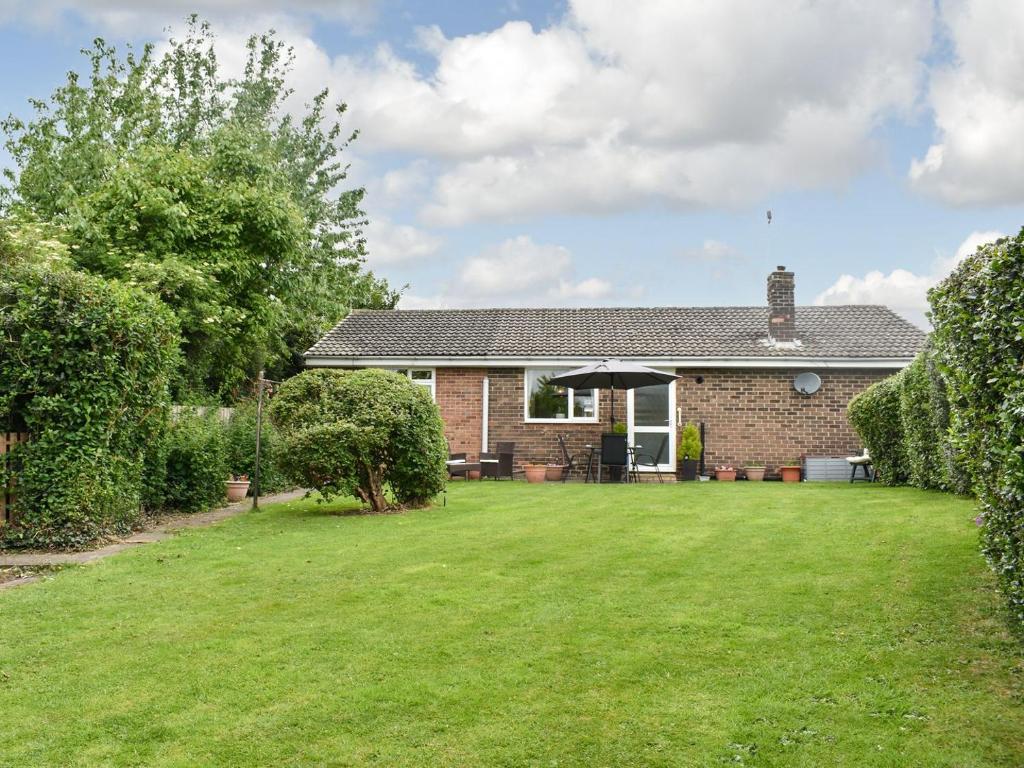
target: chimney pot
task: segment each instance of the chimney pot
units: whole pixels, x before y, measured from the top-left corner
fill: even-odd
[[[793,272],[785,270],[785,267],[780,265],[776,270],[768,275],[767,284],[767,296],[769,312],[768,333],[770,339],[779,342],[791,342],[795,340],[795,281]]]

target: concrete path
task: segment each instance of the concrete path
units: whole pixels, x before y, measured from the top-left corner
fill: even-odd
[[[209,526],[247,511],[251,508],[251,498],[204,513],[176,516],[164,519],[152,526],[93,550],[69,552],[12,554],[0,555],[0,567],[18,566],[23,567],[41,567],[74,564],[84,564],[105,558],[135,546],[164,540],[184,529]],[[298,490],[260,497],[261,506],[300,499],[306,491]],[[0,583],[0,589],[31,582],[39,578],[32,575]]]

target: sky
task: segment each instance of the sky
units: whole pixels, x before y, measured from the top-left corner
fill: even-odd
[[[349,106],[344,125],[361,133],[347,151],[350,185],[366,187],[368,266],[402,290],[403,307],[764,305],[766,274],[778,264],[796,271],[797,304],[885,303],[925,327],[926,291],[982,242],[1019,231],[1024,222],[1024,6],[1020,0],[772,0],[633,0],[497,0],[292,0],[288,4],[257,0],[0,0],[0,114],[30,115],[28,98],[46,96],[85,61],[78,51],[98,35],[118,44],[161,43],[194,10],[213,23],[220,59],[228,69],[239,64],[247,35],[273,28],[296,50],[294,109],[324,87]]]

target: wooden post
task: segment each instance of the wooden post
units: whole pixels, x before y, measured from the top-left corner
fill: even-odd
[[[259,505],[260,483],[260,460],[263,405],[264,381],[264,370],[260,370],[257,382],[257,412],[255,446],[255,459],[252,508],[257,509]]]

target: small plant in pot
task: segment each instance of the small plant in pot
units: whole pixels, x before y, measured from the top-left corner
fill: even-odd
[[[547,467],[545,464],[524,464],[524,471],[527,482],[532,483],[544,483],[546,478]]]
[[[678,454],[681,458],[679,463],[680,467],[680,480],[696,480],[702,448],[698,427],[694,423],[689,423],[682,429],[678,450]]]
[[[763,481],[764,476],[766,469],[765,465],[755,464],[748,464],[744,466],[744,473],[748,481]]]
[[[797,459],[780,466],[780,472],[783,482],[790,483],[799,483],[801,479],[802,466],[800,460]]]
[[[727,465],[720,466],[716,466],[715,471],[715,477],[717,481],[732,482],[736,480],[736,471],[735,467]]]
[[[240,475],[231,474],[230,479],[225,482],[228,502],[236,502],[244,500],[248,492],[250,482],[247,474],[238,474]]]

